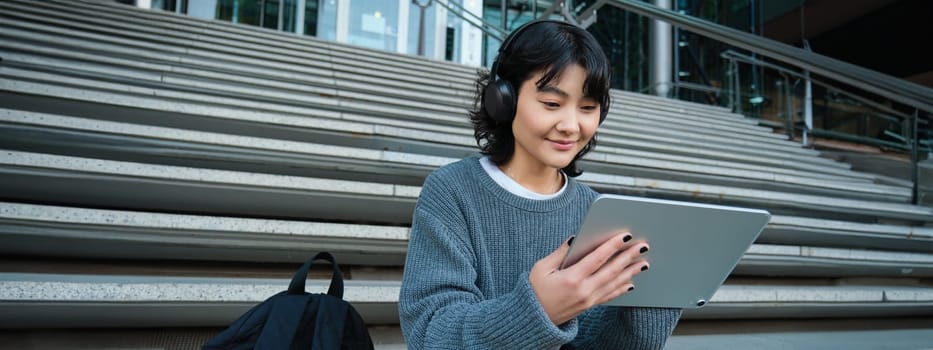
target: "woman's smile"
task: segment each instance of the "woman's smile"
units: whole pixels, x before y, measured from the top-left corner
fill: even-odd
[[[547,139],[552,145],[552,147],[559,151],[574,151],[576,148],[576,141],[570,140],[559,140]]]

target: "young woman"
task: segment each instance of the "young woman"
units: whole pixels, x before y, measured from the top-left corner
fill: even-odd
[[[575,162],[595,147],[595,134],[609,108],[609,63],[595,39],[583,29],[558,21],[536,21],[521,27],[505,40],[490,73],[479,75],[475,107],[470,115],[483,156],[470,157],[436,170],[426,179],[414,213],[399,305],[402,330],[409,348],[474,349],[661,349],[680,316],[680,309],[612,307],[598,305],[635,288],[632,277],[648,269],[648,242],[634,240],[624,231],[569,268],[557,269],[597,192],[574,180],[580,173]]]

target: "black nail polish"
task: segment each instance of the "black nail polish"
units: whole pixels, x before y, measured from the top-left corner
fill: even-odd
[[[571,236],[569,240],[568,241],[568,246],[572,245],[573,239],[574,241],[575,236]]]
[[[648,265],[645,265],[641,267],[641,271],[644,271],[648,269],[649,268]]]
[[[640,253],[642,254],[646,253],[649,249],[647,246],[640,248]]]
[[[632,238],[632,236],[631,235],[627,235],[623,237],[623,242],[627,242],[631,240]]]
[[[631,291],[635,289],[635,288],[636,287],[632,286],[628,288],[628,291]]]

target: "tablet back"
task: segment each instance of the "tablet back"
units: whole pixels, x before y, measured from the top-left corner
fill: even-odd
[[[728,276],[768,222],[771,214],[763,210],[615,195],[603,194],[592,204],[582,226],[565,258],[562,268],[573,264],[605,241],[627,230],[637,239],[646,239],[650,247],[645,256],[651,268],[633,278],[635,289],[605,304],[609,305],[687,308],[697,308],[705,305]]]

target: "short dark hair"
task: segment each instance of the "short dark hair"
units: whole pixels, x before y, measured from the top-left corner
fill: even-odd
[[[607,111],[610,103],[610,71],[608,61],[600,45],[592,35],[580,27],[554,22],[542,22],[526,28],[518,37],[514,38],[507,49],[499,54],[497,71],[499,78],[509,82],[515,90],[517,96],[522,84],[538,72],[544,71],[544,76],[535,84],[540,88],[544,87],[557,77],[570,65],[577,64],[583,67],[587,72],[583,93],[599,102],[601,111]],[[471,121],[474,127],[474,135],[482,154],[487,155],[494,164],[501,165],[509,161],[514,153],[514,136],[511,123],[499,123],[487,113],[483,105],[483,91],[492,79],[488,71],[480,69],[475,84],[476,91],[473,108],[469,112]],[[568,176],[575,177],[583,173],[577,167],[576,162],[596,146],[596,134],[563,170]]]

